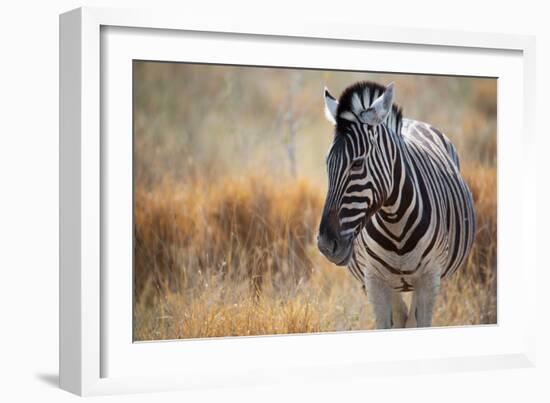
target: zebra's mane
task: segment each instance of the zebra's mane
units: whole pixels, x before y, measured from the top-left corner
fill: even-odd
[[[340,97],[337,110],[337,125],[342,125],[346,124],[346,120],[340,117],[342,113],[347,111],[351,112],[357,116],[360,116],[361,112],[365,110],[372,105],[373,101],[375,100],[385,91],[386,87],[377,83],[369,81],[360,81],[346,88]],[[402,109],[398,105],[394,103],[385,124],[397,134],[401,134],[402,118]]]

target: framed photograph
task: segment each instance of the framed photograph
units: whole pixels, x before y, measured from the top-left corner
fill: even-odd
[[[534,97],[534,38],[523,36],[382,28],[314,22],[216,21],[159,12],[83,8],[60,16],[60,382],[63,389],[83,395],[248,385],[309,379],[328,381],[382,373],[401,374],[533,366],[534,358],[534,312],[536,268],[529,235],[535,222],[531,192],[517,191],[535,185],[535,168],[530,158]]]

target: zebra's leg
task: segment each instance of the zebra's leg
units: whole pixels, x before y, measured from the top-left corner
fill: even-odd
[[[419,278],[415,285],[415,294],[416,298],[414,312],[417,324],[417,327],[431,327],[433,310],[439,292],[440,284],[440,277],[439,273],[428,273]]]
[[[384,282],[373,276],[367,276],[365,284],[369,303],[376,320],[376,327],[379,329],[388,329],[392,327],[392,296],[393,290]]]
[[[405,302],[404,302],[400,292],[392,291],[392,314],[393,328],[401,328],[405,327],[407,320],[407,308]]]
[[[417,327],[416,312],[416,291],[413,291],[408,315],[405,327],[410,328],[412,328]]]

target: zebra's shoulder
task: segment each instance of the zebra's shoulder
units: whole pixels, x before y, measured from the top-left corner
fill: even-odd
[[[429,124],[424,122],[411,119],[403,119],[403,123],[401,133],[403,137],[421,142],[422,143],[426,142],[439,148],[452,160],[458,169],[460,169],[460,161],[455,147],[449,138],[442,132],[440,130]]]

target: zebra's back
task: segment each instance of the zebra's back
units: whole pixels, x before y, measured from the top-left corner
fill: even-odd
[[[456,166],[459,171],[460,169],[460,164],[458,154],[452,142],[440,131],[436,128],[426,123],[409,119],[403,119],[401,135],[406,138],[410,138],[423,143],[428,147],[436,147],[447,154],[450,159]]]

